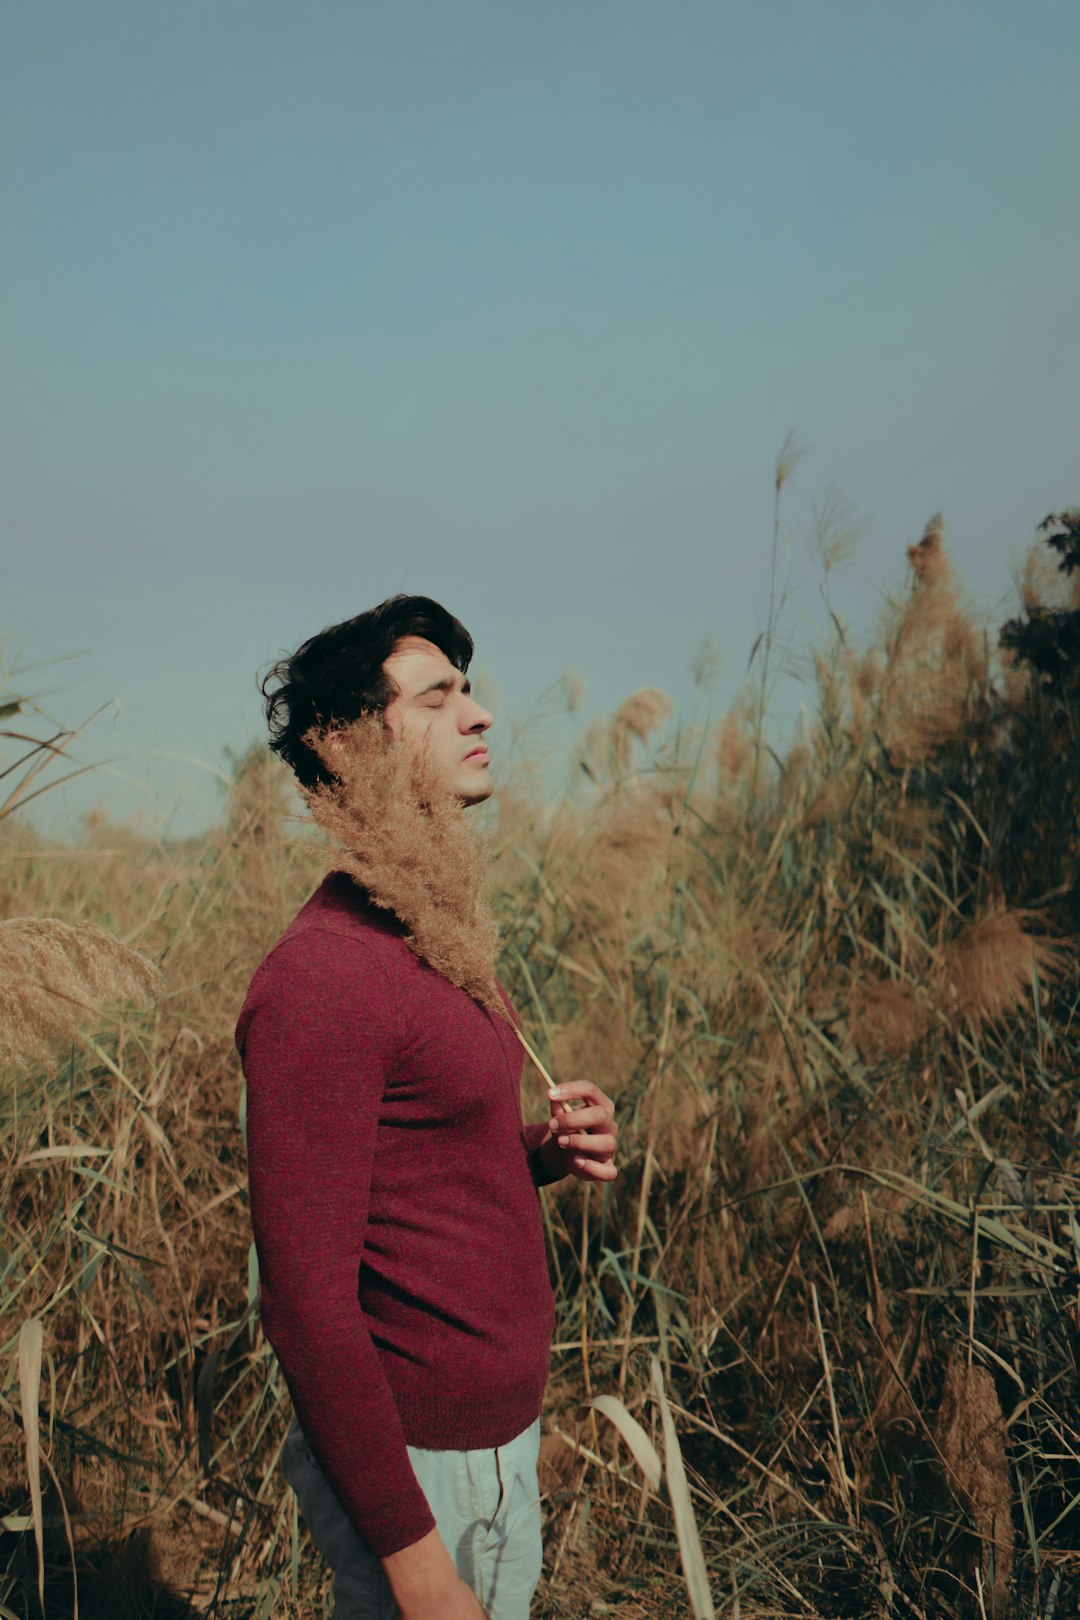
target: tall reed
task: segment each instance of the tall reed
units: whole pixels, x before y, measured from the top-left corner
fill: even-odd
[[[816,716],[782,758],[756,746],[760,705],[752,693],[707,731],[675,726],[656,694],[637,694],[583,744],[579,788],[547,812],[508,786],[494,833],[493,902],[501,933],[500,969],[542,1063],[557,1077],[595,1076],[618,1101],[623,1173],[603,1194],[570,1183],[543,1195],[558,1314],[542,1454],[547,1562],[539,1615],[724,1613],[757,1616],[1067,1614],[1075,1611],[1080,1573],[1074,1518],[1080,1494],[1076,1301],[1080,1270],[1075,1079],[1080,988],[1067,877],[1078,832],[1053,826],[1039,782],[1054,769],[1060,815],[1080,798],[1078,757],[1060,749],[1070,715],[1003,663],[963,610],[936,522],[911,554],[913,578],[870,649],[835,633],[818,655]],[[283,782],[256,752],[241,762],[220,824],[202,839],[156,846],[99,820],[57,849],[10,817],[0,829],[7,881],[0,929],[43,916],[106,928],[162,971],[158,1007],[115,1016],[88,994],[61,1051],[3,1072],[2,1368],[0,1605],[27,1620],[37,1611],[37,1521],[48,1613],[73,1613],[73,1554],[82,1614],[319,1615],[325,1587],[276,1465],[287,1416],[284,1389],[258,1325],[244,1186],[241,1085],[230,1033],[250,971],[320,875],[319,847],[288,820]],[[1046,871],[1036,841],[1017,846],[1015,804],[1045,819]],[[28,1476],[27,1388],[37,1415],[40,1504]],[[544,1093],[528,1079],[525,1108],[543,1116]]]

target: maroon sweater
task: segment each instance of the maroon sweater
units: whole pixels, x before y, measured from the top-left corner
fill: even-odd
[[[489,1448],[506,1443],[537,1417],[546,1380],[553,1312],[537,1186],[544,1179],[537,1155],[546,1127],[523,1127],[520,1104],[521,1048],[508,1022],[491,1015],[411,953],[395,919],[373,907],[346,875],[328,877],[258,967],[236,1029],[246,1081],[251,1216],[260,1268],[262,1321],[281,1366],[305,1437],[358,1532],[383,1557],[423,1537],[435,1523],[408,1459],[406,1444],[437,1449]]]

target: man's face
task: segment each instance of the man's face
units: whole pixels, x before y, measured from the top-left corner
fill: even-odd
[[[494,718],[471,697],[470,682],[433,643],[418,637],[403,637],[383,666],[399,690],[385,710],[385,721],[395,740],[414,749],[426,744],[443,781],[464,806],[481,802],[492,793],[490,765],[484,734]]]

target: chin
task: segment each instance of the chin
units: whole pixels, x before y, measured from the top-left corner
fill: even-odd
[[[493,791],[494,785],[486,771],[481,779],[459,783],[457,787],[457,796],[465,807],[478,804],[489,798]]]

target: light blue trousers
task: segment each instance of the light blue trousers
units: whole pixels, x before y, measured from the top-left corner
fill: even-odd
[[[408,1455],[442,1537],[463,1580],[471,1587],[490,1620],[528,1620],[531,1600],[541,1574],[541,1520],[537,1474],[540,1419],[509,1443],[491,1450],[442,1451],[408,1447]],[[294,1416],[283,1448],[282,1466],[314,1543],[334,1573],[334,1620],[395,1620],[399,1613],[380,1563],[354,1528],[319,1467]]]

